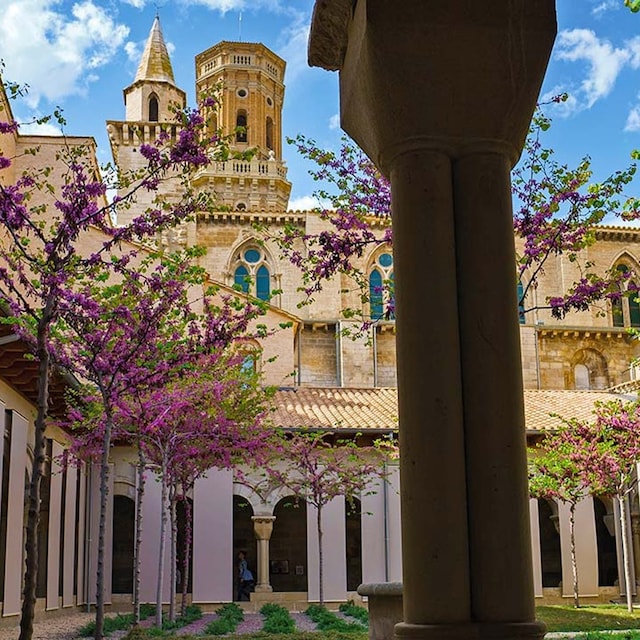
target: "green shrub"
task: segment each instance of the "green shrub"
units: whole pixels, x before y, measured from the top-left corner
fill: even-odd
[[[323,606],[313,604],[309,606],[305,612],[316,625],[318,630],[323,631],[336,631],[346,633],[360,633],[364,630],[361,624],[353,622],[347,622],[329,611]]]
[[[295,632],[295,623],[288,610],[281,606],[273,603],[267,603],[259,611],[265,618],[262,630],[266,633],[273,634],[289,634]]]
[[[359,622],[368,627],[369,617],[368,610],[361,606],[355,605],[352,599],[346,603],[342,603],[339,607],[339,611],[348,616],[354,618]]]
[[[105,635],[115,631],[128,629],[130,627],[134,624],[134,618],[133,614],[118,614],[115,616],[109,616],[104,618],[104,631]],[[95,620],[92,620],[81,628],[78,632],[80,636],[85,637],[93,636],[95,632]]]
[[[237,628],[238,624],[244,620],[244,614],[242,609],[235,603],[227,603],[214,612],[218,615],[218,618],[207,625],[204,632],[211,635],[224,635],[228,633],[232,633]]]

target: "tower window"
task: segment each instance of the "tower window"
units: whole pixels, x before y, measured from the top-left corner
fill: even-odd
[[[267,149],[273,150],[273,121],[271,117],[266,117],[266,145]]]
[[[159,106],[157,97],[155,95],[151,95],[149,99],[149,121],[153,122],[157,122],[159,119]]]
[[[236,118],[236,142],[246,143],[248,141],[247,132],[247,116],[246,111],[242,110],[238,110]]]
[[[247,97],[248,93],[246,89],[242,88],[241,88],[237,90],[236,93],[238,97],[243,98]]]

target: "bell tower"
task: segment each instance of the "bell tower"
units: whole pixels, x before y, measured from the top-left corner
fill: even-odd
[[[232,209],[248,211],[286,211],[291,187],[286,178],[287,169],[282,159],[282,111],[284,96],[284,75],[286,63],[261,43],[232,42],[224,41],[195,56],[197,96],[217,86],[221,86],[221,105],[212,123],[213,127],[231,136],[230,145],[232,150],[237,152],[256,151],[250,160],[233,159],[217,163],[200,171],[193,184],[215,190],[219,201]]]
[[[178,127],[167,127],[167,123],[175,123],[175,111],[183,109],[186,104],[186,93],[176,85],[170,58],[161,29],[159,17],[157,15],[154,20],[133,82],[123,90],[125,106],[125,120],[107,120],[107,129],[113,158],[120,170],[126,172],[138,169],[145,163],[139,151],[139,146],[144,143],[153,144],[164,130],[169,130],[170,142],[176,139]],[[180,180],[170,177],[162,183],[158,193],[180,198]],[[152,205],[155,193],[141,190],[137,195],[137,212]],[[128,224],[134,216],[134,209],[122,208],[118,213],[118,224]],[[127,187],[117,194],[121,196],[128,192]]]

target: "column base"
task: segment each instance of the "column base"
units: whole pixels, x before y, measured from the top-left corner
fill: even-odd
[[[546,632],[546,626],[541,621],[519,623],[479,623],[428,625],[420,625],[401,622],[394,626],[394,640],[401,640],[511,640],[542,640]]]
[[[259,593],[270,593],[274,590],[273,589],[271,585],[261,585],[259,584],[255,586],[254,591],[254,592]]]

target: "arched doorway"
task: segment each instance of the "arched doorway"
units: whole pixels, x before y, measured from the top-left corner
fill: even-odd
[[[618,580],[618,572],[614,522],[613,521],[614,515],[608,511],[607,506],[602,498],[594,497],[593,499],[598,555],[598,564],[599,586],[614,586]]]
[[[552,503],[545,499],[540,498],[538,501],[538,508],[540,539],[540,547],[542,570],[542,586],[545,588],[557,588],[562,580],[562,568],[560,536],[556,526],[558,519],[557,512]]]
[[[246,498],[238,495],[233,495],[233,531],[234,567],[234,598],[238,599],[238,568],[237,558],[240,551],[244,552],[248,568],[252,573],[255,580],[257,577],[257,544],[252,517],[254,514],[252,506]]]
[[[354,498],[351,503],[347,502],[345,514],[346,554],[347,586],[347,591],[350,592],[356,591],[358,587],[362,582],[362,517],[361,504],[360,500]]]
[[[292,496],[281,499],[274,509],[275,522],[270,542],[270,582],[275,592],[306,592],[308,588],[307,563],[307,511],[305,502]]]
[[[133,593],[134,550],[135,542],[135,501],[125,495],[115,495],[113,502],[113,525],[112,548],[112,593],[125,594]]]

